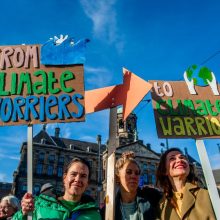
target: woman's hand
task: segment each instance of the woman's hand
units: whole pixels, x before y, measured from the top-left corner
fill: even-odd
[[[28,213],[33,211],[34,209],[34,199],[31,193],[26,193],[23,197],[21,202],[21,206],[23,215],[27,215]]]

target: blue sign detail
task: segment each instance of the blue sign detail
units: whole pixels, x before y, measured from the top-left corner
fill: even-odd
[[[73,38],[69,37],[60,44],[56,44],[53,39],[50,40],[43,45],[42,44],[41,51],[41,64],[48,65],[65,65],[80,64],[84,64],[86,59],[85,58],[85,51],[86,45],[89,41],[89,39],[82,39],[77,42],[74,45],[73,40]]]

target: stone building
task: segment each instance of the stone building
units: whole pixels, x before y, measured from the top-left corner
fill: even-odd
[[[90,163],[92,172],[90,185],[87,191],[87,193],[96,198],[97,190],[98,166],[99,146],[98,144],[89,142],[74,140],[60,137],[60,129],[58,128],[55,129],[55,135],[51,136],[46,132],[45,125],[42,130],[33,138],[33,191],[34,195],[39,193],[42,185],[49,182],[54,185],[56,190],[60,195],[63,190],[63,186],[62,179],[64,167],[74,156],[79,156],[87,159]],[[27,142],[23,142],[21,147],[20,154],[20,161],[17,169],[13,175],[14,180],[12,189],[14,194],[20,198],[27,190]],[[105,145],[101,145],[100,148],[101,153],[106,149]]]
[[[220,192],[220,169],[215,169],[214,171],[213,169],[213,173],[216,183],[216,184]]]
[[[100,201],[102,202],[105,195],[106,185],[106,179],[107,149],[105,145],[77,140],[69,139],[60,137],[60,129],[56,127],[54,136],[51,136],[47,133],[45,125],[43,128],[33,139],[33,193],[38,194],[42,185],[49,182],[55,186],[57,192],[61,194],[63,189],[62,178],[64,166],[75,156],[79,156],[89,160],[92,170],[91,181],[87,193],[96,198],[100,195]],[[122,153],[122,152],[130,150],[135,152],[136,158],[140,165],[142,172],[141,171],[140,185],[155,185],[156,179],[155,173],[160,159],[160,154],[152,150],[150,144],[143,144],[143,141],[138,140],[137,123],[137,118],[135,114],[131,113],[125,121],[122,120],[122,110],[120,107],[117,112],[117,131],[116,138],[117,142],[116,157],[117,159]],[[17,170],[13,174],[14,179],[12,188],[13,192],[17,197],[21,198],[23,194],[27,191],[27,142],[23,142],[21,147],[20,154],[20,159]],[[99,145],[100,147],[100,155],[99,152]]]
[[[11,185],[11,183],[1,182],[0,183],[0,199],[3,197],[8,195],[11,194],[12,183]]]

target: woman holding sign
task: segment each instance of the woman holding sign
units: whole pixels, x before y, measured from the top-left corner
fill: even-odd
[[[209,196],[208,191],[199,187],[198,182],[193,170],[193,166],[190,165],[188,160],[181,150],[177,148],[171,148],[162,154],[158,168],[157,173],[157,185],[162,188],[164,192],[164,196],[160,203],[160,210],[161,220],[186,220],[216,220],[213,210]]]
[[[22,205],[22,210],[16,213],[13,219],[16,220],[23,220],[27,218],[27,214],[31,211],[33,211],[33,220],[41,219],[42,220],[56,219],[63,220],[69,219],[74,220],[100,220],[101,218],[99,213],[99,209],[92,198],[84,193],[88,185],[91,172],[89,163],[85,159],[76,157],[71,160],[64,171],[63,180],[65,191],[63,197],[56,198],[42,194],[34,199],[31,194],[25,194],[22,200],[21,207]]]

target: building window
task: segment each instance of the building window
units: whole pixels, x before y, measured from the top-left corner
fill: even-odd
[[[53,165],[48,165],[48,167],[47,174],[51,176],[52,174],[53,176]]]
[[[132,132],[132,126],[130,121],[128,121],[127,124],[127,130],[128,132]]]
[[[58,160],[58,163],[63,164],[64,162],[64,157],[62,156],[60,156]]]
[[[36,185],[38,184],[34,185],[34,190],[33,191],[34,195],[39,195],[41,187],[39,186],[41,185]]]
[[[157,167],[153,164],[149,164],[151,165],[149,167],[151,172],[155,172],[156,168]]]
[[[40,161],[44,161],[44,158],[45,154],[41,152],[39,155],[38,160]]]
[[[43,170],[43,164],[39,163],[37,165],[36,173],[38,174],[42,174]]]
[[[146,174],[144,174],[143,177],[144,184],[148,184],[148,175]]]
[[[124,129],[124,123],[122,119],[120,119],[119,122],[119,129]]]
[[[57,171],[57,175],[58,177],[62,177],[63,173],[63,167],[58,167]]]
[[[51,162],[51,163],[55,161],[55,155],[49,155],[49,159],[48,157],[49,162]]]
[[[88,161],[91,169],[92,169],[93,164],[91,160]]]
[[[146,171],[147,171],[148,166],[146,165],[148,164],[143,164],[143,170]]]
[[[27,185],[26,184],[22,184],[21,189],[22,192],[27,192]]]
[[[156,176],[154,175],[152,175],[152,184],[154,184],[155,186],[156,182]]]

